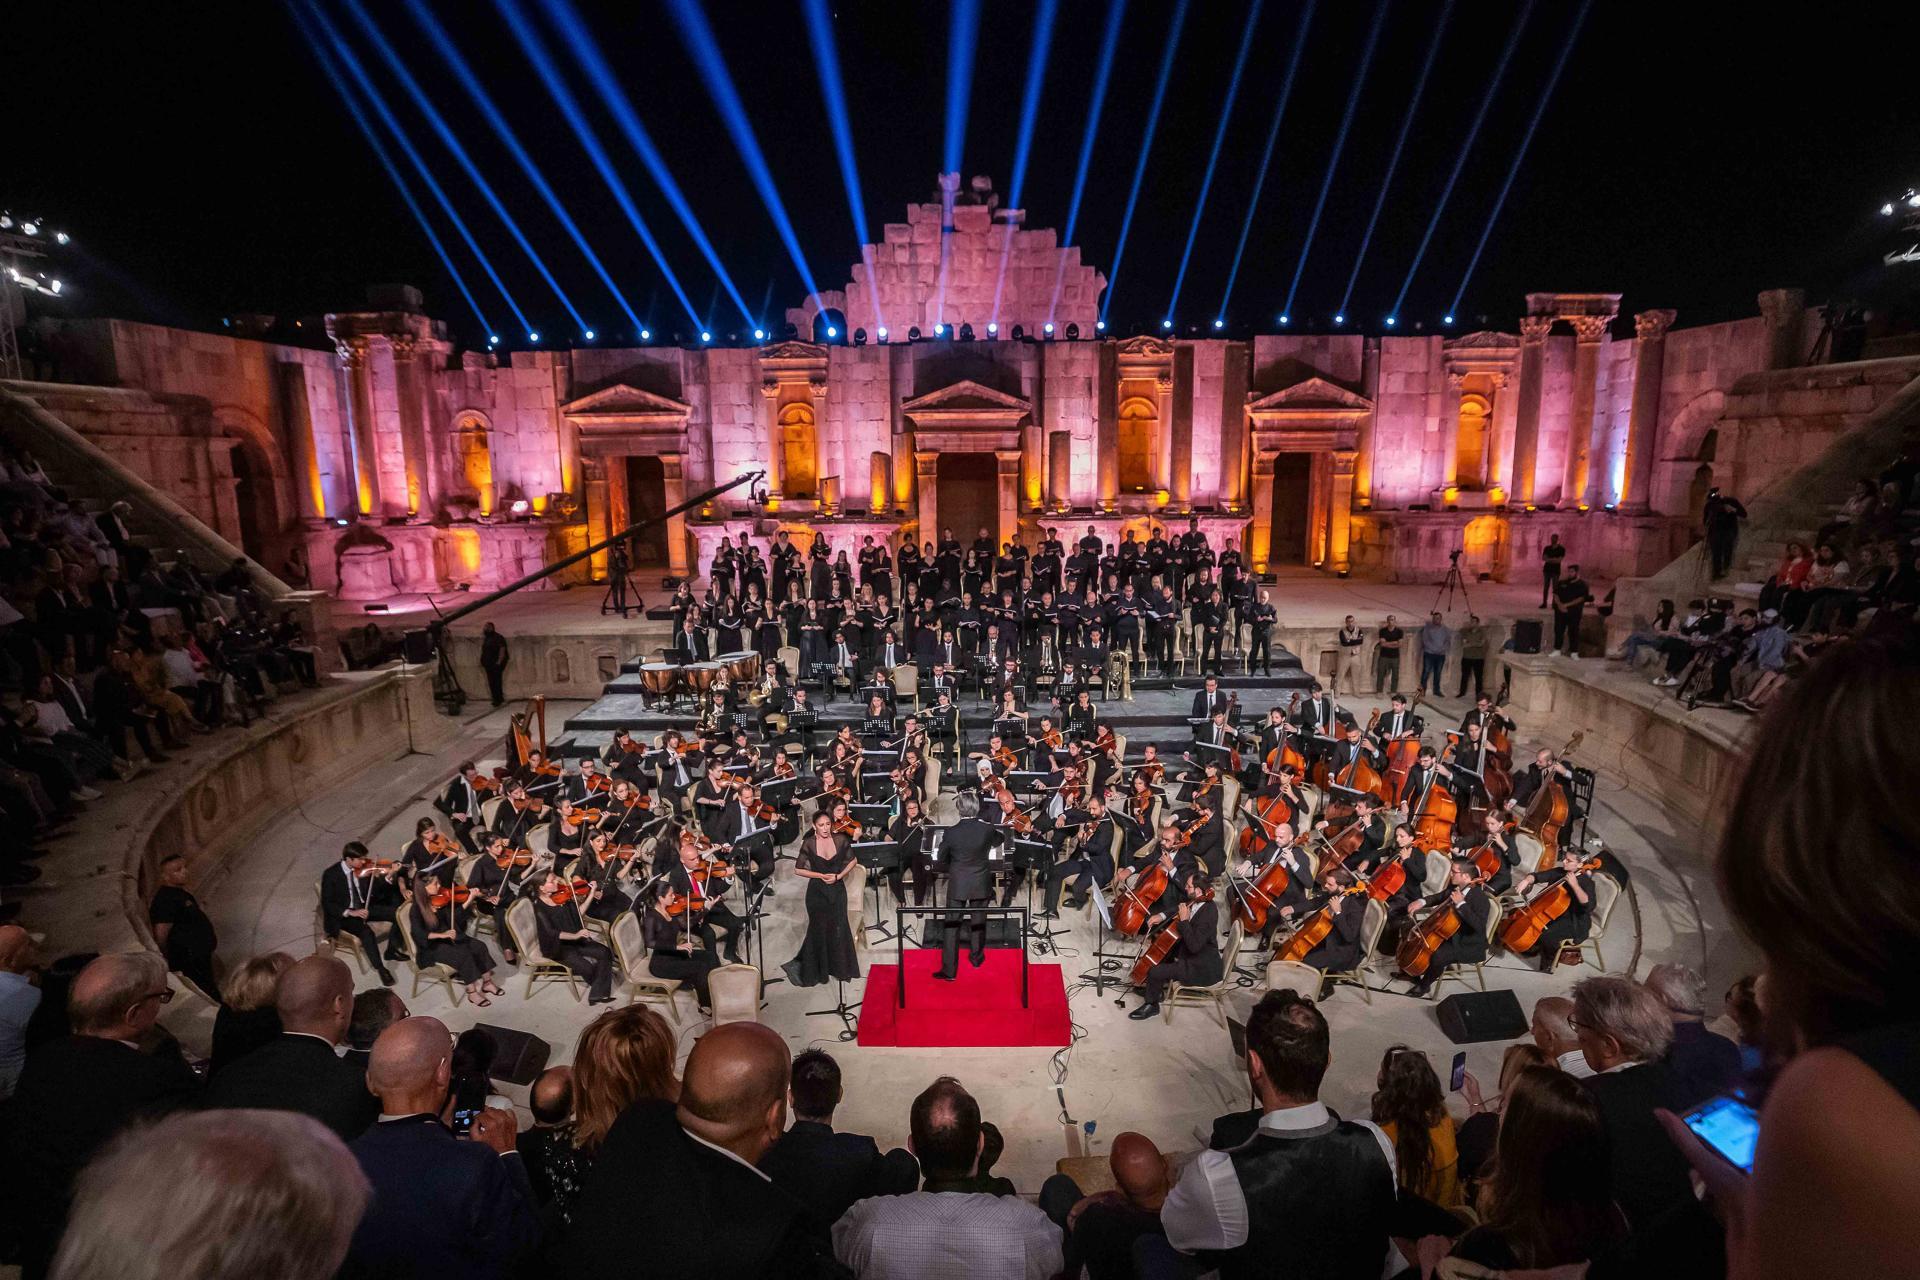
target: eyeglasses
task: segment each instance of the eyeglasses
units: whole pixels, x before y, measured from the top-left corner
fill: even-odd
[[[149,992],[135,1001],[133,1007],[137,1007],[149,1000],[156,1000],[162,1004],[170,1003],[176,993],[170,988],[165,988],[156,992]]]

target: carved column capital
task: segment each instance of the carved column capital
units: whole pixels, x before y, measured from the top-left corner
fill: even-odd
[[[1513,375],[1509,371],[1503,370],[1486,371],[1486,376],[1489,380],[1491,386],[1496,391],[1504,389],[1509,383]]]
[[[1173,376],[1169,373],[1161,373],[1156,376],[1156,386],[1159,391],[1164,393],[1171,390],[1173,383]]]
[[[1638,313],[1634,317],[1636,338],[1643,340],[1660,338],[1664,336],[1676,319],[1677,312],[1672,309],[1657,309]]]
[[[780,388],[778,381],[773,379],[767,379],[762,382],[760,389],[762,396],[771,401],[778,396]]]
[[[419,351],[419,341],[412,333],[403,333],[390,336],[389,340],[395,361],[411,361]]]
[[[1457,370],[1447,370],[1446,375],[1447,383],[1450,389],[1457,394],[1463,390],[1467,374]]]
[[[1575,330],[1577,344],[1596,344],[1603,340],[1614,317],[1603,315],[1579,315],[1563,317]]]
[[[809,382],[810,395],[816,400],[822,399],[827,396],[829,387],[828,382],[824,379],[814,379]]]
[[[370,349],[370,341],[366,337],[356,336],[344,339],[336,339],[336,352],[341,364],[350,370],[359,370],[365,366]]]
[[[1519,324],[1523,345],[1540,345],[1544,343],[1556,319],[1551,316],[1529,315],[1521,318]]]

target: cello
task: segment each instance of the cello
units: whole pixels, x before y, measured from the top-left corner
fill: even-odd
[[[1135,963],[1130,975],[1130,980],[1134,986],[1143,986],[1152,967],[1169,959],[1180,940],[1180,919],[1177,914],[1167,922],[1142,951]],[[1205,887],[1200,897],[1190,900],[1194,905],[1214,899],[1214,891],[1210,885]]]
[[[1301,962],[1330,934],[1333,922],[1330,897],[1328,904],[1321,907],[1307,917],[1275,952],[1274,959]],[[1333,897],[1342,898],[1370,893],[1368,881],[1363,880],[1338,891]]]
[[[1354,758],[1331,779],[1334,787],[1379,797],[1384,789],[1381,775],[1362,751],[1356,750]],[[1344,820],[1354,814],[1354,806],[1350,800],[1339,799],[1328,801],[1323,816],[1330,821]],[[1366,729],[1362,731],[1363,739],[1370,738],[1380,713],[1376,710],[1372,714]]]
[[[1404,936],[1396,952],[1396,967],[1408,977],[1419,979],[1427,975],[1434,955],[1442,943],[1458,934],[1463,922],[1450,894]]]
[[[1414,826],[1416,847],[1424,852],[1450,853],[1453,829],[1458,815],[1458,803],[1448,788],[1439,784],[1439,777],[1436,771],[1429,781],[1424,794],[1418,798],[1417,806],[1410,811],[1408,821]]]
[[[1551,871],[1559,859],[1560,835],[1570,815],[1570,799],[1556,767],[1550,768],[1541,785],[1532,798],[1518,825],[1519,830],[1535,837],[1542,845],[1542,855],[1535,872]],[[1562,764],[1567,756],[1577,749],[1584,737],[1584,731],[1574,734],[1553,760],[1554,766]]]
[[[1401,802],[1407,776],[1417,761],[1421,741],[1416,733],[1389,739],[1382,747],[1386,764],[1385,775],[1385,799],[1390,806]],[[1424,701],[1424,690],[1416,692],[1408,707],[1409,714]],[[1373,727],[1370,721],[1369,733]]]
[[[1168,884],[1168,874],[1157,860],[1153,865],[1134,876],[1127,886],[1116,892],[1111,904],[1115,932],[1127,936],[1136,936],[1143,931],[1154,905],[1165,892]]]
[[[1515,954],[1524,954],[1537,946],[1546,928],[1567,911],[1572,904],[1572,894],[1564,874],[1560,879],[1538,892],[1512,913],[1502,925],[1497,936],[1502,946]],[[1603,864],[1598,857],[1581,862],[1578,871],[1589,872],[1599,870]]]
[[[1233,918],[1250,934],[1265,930],[1276,900],[1287,891],[1292,875],[1277,856],[1250,881],[1239,880],[1239,892],[1234,895]]]

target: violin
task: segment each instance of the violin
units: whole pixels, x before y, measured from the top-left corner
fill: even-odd
[[[1142,952],[1136,961],[1130,976],[1134,985],[1144,985],[1151,967],[1166,960],[1180,941],[1180,919],[1177,915],[1167,921],[1160,931]],[[1214,899],[1214,891],[1210,885],[1204,888],[1201,898],[1192,900],[1194,905]]]
[[[1009,770],[1017,768],[1018,758],[1015,752],[1010,748],[1004,746],[998,750],[991,753],[989,758],[995,763]]]
[[[584,901],[594,896],[595,888],[591,883],[581,877],[576,877],[569,883],[564,883],[556,887],[551,893],[544,895],[550,905],[559,906],[572,901]]]
[[[590,775],[586,775],[584,779],[586,791],[590,794],[605,791],[609,791],[612,785],[612,780],[605,774],[595,773]]]
[[[563,815],[563,819],[568,827],[577,827],[584,823],[598,823],[606,814],[607,810],[599,809],[580,808],[574,810],[571,814]]]
[[[488,793],[500,794],[502,788],[500,781],[496,778],[490,778],[483,775],[477,775],[469,782],[476,794],[484,795]]]
[[[528,766],[528,772],[536,775],[559,778],[563,773],[563,766],[557,763],[547,762],[539,765]]]
[[[1133,772],[1137,775],[1145,775],[1150,785],[1159,785],[1164,775],[1165,767],[1163,763],[1157,760],[1143,762],[1135,767]]]
[[[851,837],[856,837],[862,833],[863,828],[860,820],[850,817],[834,820],[832,827],[834,832],[847,835]]]
[[[390,875],[399,868],[400,864],[396,860],[384,859],[362,859],[355,862],[352,867],[352,874],[358,877],[380,876]]]
[[[796,770],[789,757],[783,752],[776,757],[772,775],[776,779],[790,778],[796,776]]]
[[[1098,727],[1092,746],[1094,750],[1110,754],[1114,751],[1117,744],[1116,736],[1111,726],[1103,724]]]
[[[759,821],[771,823],[777,821],[780,812],[770,804],[762,803],[754,806],[751,811],[754,817]]]
[[[436,829],[428,831],[422,839],[423,846],[427,852],[439,858],[458,857],[462,851],[454,840]]]
[[[1042,736],[1041,741],[1050,748],[1057,750],[1062,749],[1064,745],[1064,737],[1058,728],[1049,730]]]
[[[491,857],[495,864],[504,870],[516,867],[527,867],[532,865],[535,860],[535,854],[529,849],[510,849]]]
[[[478,894],[478,890],[466,884],[455,884],[429,897],[429,904],[436,910],[445,910],[449,905],[465,906]]]

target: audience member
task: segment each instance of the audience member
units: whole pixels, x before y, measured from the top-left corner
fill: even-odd
[[[1704,1020],[1706,983],[1693,969],[1673,962],[1655,965],[1647,974],[1643,984],[1664,1004],[1672,1023],[1673,1039],[1666,1060],[1671,1073],[1669,1105],[1684,1110],[1735,1086],[1742,1075],[1739,1048],[1708,1030]]]
[[[1722,1016],[1706,1024],[1708,1029],[1733,1043],[1739,1049],[1742,1075],[1751,1076],[1761,1072],[1767,1060],[1767,1050],[1764,1005],[1764,975],[1749,974],[1735,981],[1726,992]]]
[[[1425,1053],[1398,1044],[1387,1050],[1380,1065],[1371,1102],[1371,1119],[1394,1145],[1397,1180],[1402,1192],[1443,1208],[1461,1203],[1456,1132],[1441,1084]]]
[[[686,1063],[677,1105],[663,1099],[640,1099],[627,1108],[604,1138],[582,1188],[560,1257],[560,1266],[578,1276],[612,1273],[631,1266],[636,1240],[649,1245],[647,1274],[672,1280],[721,1280],[815,1276],[820,1263],[803,1204],[772,1184],[756,1164],[786,1127],[789,1056],[784,1042],[774,1030],[754,1022],[735,1022],[718,1026],[696,1041]]]
[[[11,1146],[4,1166],[15,1182],[6,1200],[20,1227],[25,1280],[44,1276],[67,1218],[69,1196],[79,1172],[102,1146],[131,1122],[186,1106],[197,1091],[197,1079],[176,1053],[147,1055],[135,1047],[154,1027],[161,1006],[171,998],[164,960],[149,951],[96,957],[73,979],[66,1005],[73,1033],[41,1044],[29,1052],[14,1094],[8,1131]]]
[[[1627,978],[1605,976],[1585,979],[1575,985],[1573,1021],[1583,1053],[1594,1074],[1583,1082],[1594,1094],[1607,1129],[1611,1150],[1614,1194],[1637,1232],[1650,1232],[1665,1219],[1695,1204],[1684,1161],[1662,1134],[1653,1112],[1671,1096],[1672,1073],[1664,1058],[1672,1042],[1672,1026],[1663,1004],[1651,991]]]
[[[34,980],[35,956],[32,937],[21,926],[0,924],[0,1103],[12,1095],[25,1061],[28,1027],[43,995]]]
[[[529,1089],[528,1106],[534,1126],[517,1134],[516,1145],[526,1170],[536,1205],[543,1210],[543,1223],[550,1220],[547,1211],[554,1203],[554,1176],[561,1163],[573,1150],[573,1102],[572,1069],[568,1065],[546,1068]]]
[[[789,1091],[794,1122],[761,1158],[758,1166],[778,1186],[806,1205],[817,1233],[824,1239],[833,1225],[855,1202],[872,1196],[907,1193],[915,1190],[920,1172],[911,1154],[896,1148],[883,1155],[873,1137],[833,1130],[832,1118],[844,1095],[839,1065],[826,1052],[814,1049],[798,1056],[792,1064]]]
[[[53,1280],[326,1280],[337,1273],[369,1196],[368,1182],[340,1139],[309,1117],[277,1111],[232,1110],[174,1115],[149,1128],[129,1133],[89,1167],[79,1180],[67,1234],[53,1265]]]
[[[1137,1239],[1164,1235],[1159,1213],[1173,1182],[1169,1163],[1150,1139],[1130,1131],[1115,1136],[1109,1155],[1109,1167],[1117,1189],[1086,1196],[1070,1176],[1056,1172],[1042,1185],[1038,1205],[1065,1233],[1063,1275],[1077,1278],[1084,1270],[1091,1280],[1131,1280],[1134,1275],[1133,1252]]]
[[[203,1104],[210,1108],[273,1108],[298,1111],[315,1117],[347,1141],[357,1138],[374,1119],[378,1112],[361,1071],[337,1056],[336,1049],[344,1041],[351,1020],[354,998],[352,973],[345,963],[330,955],[314,955],[298,961],[281,974],[275,1002],[282,1031],[276,1039],[226,1066],[209,1084]]]
[[[342,1059],[357,1068],[364,1077],[373,1045],[388,1026],[409,1016],[409,1009],[397,994],[386,986],[356,993],[347,1034],[347,1047]]]
[[[1536,1001],[1532,1014],[1531,1029],[1534,1042],[1552,1064],[1576,1078],[1587,1078],[1595,1073],[1589,1064],[1573,1024],[1574,1001],[1564,996],[1548,996]]]
[[[1172,1251],[1213,1253],[1219,1268],[1232,1274],[1263,1270],[1302,1278],[1369,1276],[1400,1270],[1401,1262],[1388,1234],[1397,1201],[1394,1144],[1371,1122],[1340,1120],[1319,1099],[1319,1089],[1332,1058],[1326,1018],[1314,1004],[1287,990],[1265,995],[1249,1016],[1247,1071],[1263,1113],[1255,1137],[1231,1152],[1207,1151],[1196,1156],[1168,1196],[1161,1215],[1169,1249],[1156,1249],[1153,1239],[1142,1240],[1138,1254],[1147,1280],[1190,1271]]]
[[[158,869],[160,883],[149,905],[149,918],[154,937],[171,970],[190,980],[208,998],[217,1000],[220,989],[213,962],[217,938],[211,921],[187,886],[187,865],[184,858],[174,854],[161,860]]]
[[[1464,1072],[1461,1093],[1468,1105],[1469,1115],[1458,1127],[1456,1137],[1462,1193],[1468,1204],[1472,1203],[1477,1186],[1492,1158],[1501,1116],[1514,1081],[1521,1071],[1531,1066],[1553,1066],[1553,1060],[1534,1043],[1520,1042],[1507,1047],[1503,1054],[1498,1082],[1499,1092],[1491,1098],[1485,1097],[1472,1071]]]
[[[284,952],[274,952],[252,958],[230,972],[220,990],[221,1004],[214,1023],[209,1073],[217,1073],[235,1060],[276,1039],[283,1031],[276,1005],[280,977],[295,962],[292,956]]]
[[[972,1189],[984,1143],[978,1102],[952,1077],[940,1077],[914,1100],[910,1115],[910,1148],[925,1178],[922,1190],[903,1195],[874,1197],[856,1203],[833,1227],[834,1256],[862,1280],[968,1280],[981,1276],[1049,1280],[1060,1272],[1063,1260],[1061,1230],[1043,1212],[1019,1198],[990,1195]]]

